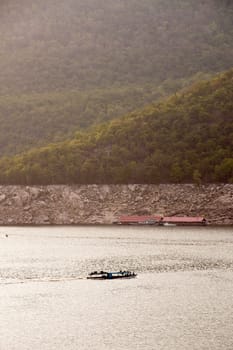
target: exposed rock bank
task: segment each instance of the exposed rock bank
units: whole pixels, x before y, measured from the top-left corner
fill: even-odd
[[[91,185],[57,186],[0,186],[0,224],[5,225],[36,224],[93,224],[97,223],[102,224],[110,224],[123,214],[127,215],[136,214],[163,214],[167,216],[173,215],[180,216],[205,216],[211,224],[228,224],[233,225],[233,185],[228,184],[224,185],[211,185],[198,186],[192,185]]]

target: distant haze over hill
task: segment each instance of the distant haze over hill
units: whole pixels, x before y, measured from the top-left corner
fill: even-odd
[[[232,19],[233,15],[233,1],[219,0],[105,0],[42,0],[38,1],[26,0],[10,0],[1,2],[0,9],[0,89],[2,93],[61,90],[66,89],[89,89],[95,87],[108,87],[113,85],[142,84],[150,82],[159,83],[166,79],[172,79],[188,77],[198,72],[212,72],[224,70],[231,67],[233,59],[232,39],[233,35]]]

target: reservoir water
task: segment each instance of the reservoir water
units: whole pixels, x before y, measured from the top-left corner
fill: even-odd
[[[7,350],[137,350],[233,350],[233,228],[189,227],[159,227],[86,226],[62,227],[0,227],[0,350]],[[93,270],[134,270],[139,275],[135,279],[96,281],[86,280],[86,275]]]

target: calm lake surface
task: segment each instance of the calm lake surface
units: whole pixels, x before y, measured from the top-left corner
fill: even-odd
[[[101,350],[154,350],[233,349],[233,228],[129,227],[94,226],[82,227],[0,227],[0,350],[84,350],[88,349]],[[99,270],[132,270],[138,273],[138,278],[128,280],[94,281],[84,279],[90,271]]]

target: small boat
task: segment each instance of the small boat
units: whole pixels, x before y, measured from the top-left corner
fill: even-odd
[[[164,226],[178,226],[176,224],[172,223],[165,222],[160,225]]]
[[[100,280],[110,279],[129,278],[133,278],[137,276],[138,275],[133,272],[127,271],[112,272],[100,271],[101,272],[93,271],[95,272],[91,272],[87,277],[87,279]]]

